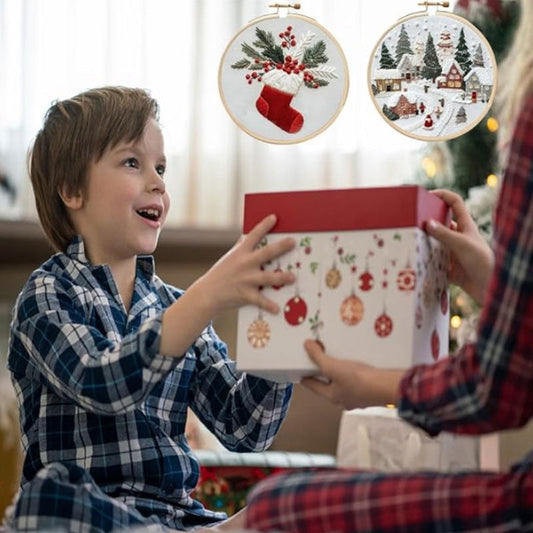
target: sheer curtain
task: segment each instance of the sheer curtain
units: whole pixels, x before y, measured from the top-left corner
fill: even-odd
[[[167,180],[173,202],[169,223],[177,225],[223,227],[239,224],[244,192],[398,184],[410,181],[423,143],[403,136],[388,126],[375,110],[367,88],[367,62],[377,39],[400,17],[420,9],[415,0],[304,0],[300,13],[315,19],[333,34],[345,52],[350,72],[350,89],[344,109],[329,129],[313,139],[296,145],[271,145],[256,140],[241,132],[226,113],[219,96],[217,80],[219,62],[226,45],[241,27],[255,17],[272,12],[266,0],[0,0],[0,171],[8,175],[18,189],[17,200],[13,205],[0,190],[0,217],[35,217],[33,202],[25,167],[26,150],[41,123],[44,113],[53,100],[64,98],[91,87],[113,84],[146,87],[159,101],[169,163]]]

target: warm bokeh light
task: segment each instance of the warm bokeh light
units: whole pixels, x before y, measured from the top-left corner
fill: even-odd
[[[498,176],[494,174],[490,174],[486,179],[486,182],[489,187],[496,187],[498,183]]]
[[[450,324],[452,328],[456,329],[460,327],[462,322],[462,320],[460,316],[458,315],[453,315],[450,320]]]
[[[386,404],[386,408],[393,409],[396,407],[394,404]]]
[[[424,157],[422,161],[422,166],[426,174],[429,178],[434,178],[437,172],[437,169],[435,161],[432,158],[428,157]]]
[[[487,120],[487,129],[491,132],[496,132],[499,128],[499,124],[497,119],[493,117],[489,117]]]

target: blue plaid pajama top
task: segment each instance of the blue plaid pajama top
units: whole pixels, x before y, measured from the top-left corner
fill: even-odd
[[[46,478],[64,470],[68,482],[81,476],[93,486],[96,498],[120,502],[119,509],[104,510],[103,515],[112,515],[109,524],[93,528],[90,523],[96,519],[94,509],[78,521],[88,521],[86,531],[106,531],[142,522],[143,517],[178,530],[197,523],[208,523],[222,519],[225,515],[207,510],[189,495],[198,482],[199,466],[183,434],[188,406],[228,449],[236,451],[262,451],[270,445],[287,411],[292,388],[237,372],[233,361],[228,358],[226,347],[209,324],[181,359],[158,354],[163,311],[181,295],[182,291],[163,283],[155,274],[152,257],[139,257],[130,312],[126,313],[108,266],[93,266],[87,261],[82,240],[78,238],[62,253],[55,254],[32,274],[19,296],[14,310],[9,348],[8,365],[19,398],[21,427],[26,455],[23,470],[20,500],[38,479],[41,488]],[[50,494],[43,499],[33,490],[32,503],[18,504],[16,512],[17,525],[29,529],[43,514],[50,514]],[[73,502],[62,501],[57,511],[68,521],[73,512],[66,510]]]

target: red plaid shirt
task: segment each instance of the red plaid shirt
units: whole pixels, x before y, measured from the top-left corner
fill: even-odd
[[[533,93],[525,102],[515,130],[507,168],[495,216],[495,267],[479,326],[477,343],[465,346],[457,356],[445,359],[433,365],[415,367],[406,373],[401,384],[402,399],[399,407],[401,416],[434,435],[444,430],[459,433],[477,434],[523,426],[533,416]],[[403,532],[434,531],[455,533],[461,531],[492,532],[533,531],[533,450],[507,473],[438,473],[392,474],[345,471],[307,473],[271,478],[258,486],[250,496],[246,526],[262,531],[274,530],[289,532]]]

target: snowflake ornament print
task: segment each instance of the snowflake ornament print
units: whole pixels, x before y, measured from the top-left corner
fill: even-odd
[[[458,137],[476,126],[487,114],[494,100],[497,74],[496,59],[488,41],[476,27],[460,16],[438,10],[430,15],[426,2],[426,10],[402,18],[382,35],[371,54],[368,70],[368,85],[374,105],[387,123],[398,131],[412,138],[427,141],[442,141]]]
[[[290,13],[286,16],[269,15],[256,19],[239,31],[226,48],[219,67],[219,89],[223,103],[230,116],[243,131],[262,141],[278,144],[287,144],[301,142],[313,137],[323,131],[334,121],[345,102],[348,89],[348,70],[346,60],[340,46],[330,33],[315,21],[305,16]]]

